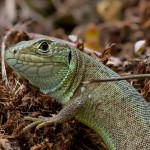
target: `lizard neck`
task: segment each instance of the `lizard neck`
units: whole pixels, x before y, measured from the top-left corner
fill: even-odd
[[[80,52],[75,50],[73,47],[71,51],[72,55],[72,59],[71,59],[69,68],[67,73],[63,80],[56,85],[55,87],[51,88],[44,89],[40,89],[42,92],[51,96],[57,100],[59,102],[63,104],[67,103],[73,95],[75,91],[80,84],[83,78],[84,74],[85,67],[84,62],[84,57],[81,57]]]

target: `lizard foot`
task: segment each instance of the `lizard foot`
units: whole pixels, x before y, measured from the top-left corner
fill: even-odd
[[[46,117],[40,116],[37,118],[28,116],[23,118],[25,119],[23,120],[26,120],[34,122],[28,125],[24,128],[23,129],[21,132],[21,133],[25,132],[30,129],[36,126],[36,130],[40,130],[39,129],[49,125],[51,125],[55,123],[55,116],[57,115],[52,115],[52,117]]]

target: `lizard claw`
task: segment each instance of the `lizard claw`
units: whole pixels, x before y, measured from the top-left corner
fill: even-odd
[[[39,129],[49,125],[51,125],[55,123],[55,115],[52,115],[52,117],[46,117],[40,116],[37,118],[28,116],[23,119],[25,120],[32,121],[34,122],[28,125],[24,128],[23,129],[21,132],[21,133],[25,132],[30,129],[36,126],[36,130],[40,130]]]
[[[40,130],[38,129],[45,127],[49,125],[51,125],[55,123],[55,115],[52,115],[52,117],[47,117],[39,116],[39,117],[42,121],[42,123],[41,123],[36,126],[36,130]]]

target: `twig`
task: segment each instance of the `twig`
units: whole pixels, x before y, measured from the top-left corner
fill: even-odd
[[[131,75],[119,77],[114,78],[110,78],[96,79],[91,79],[87,81],[84,81],[83,84],[86,84],[98,82],[104,82],[117,81],[131,79],[141,79],[150,78],[150,74],[140,74],[136,75]]]
[[[53,37],[40,34],[28,32],[27,33],[30,38],[46,38],[50,40],[60,42],[65,43],[73,47],[76,47],[76,43],[70,42],[66,40],[61,39]],[[101,53],[97,51],[91,50],[88,48],[84,47],[84,52],[88,54],[94,54],[94,53],[98,55],[96,56],[101,56]]]
[[[14,26],[7,32],[6,33],[2,40],[1,49],[1,65],[2,79],[5,83],[5,86],[10,87],[9,84],[6,72],[5,61],[5,55],[6,43],[8,38],[11,34],[13,31],[18,31],[18,29],[22,30],[25,26],[31,23],[31,21],[27,21],[23,23],[24,24],[19,23]]]

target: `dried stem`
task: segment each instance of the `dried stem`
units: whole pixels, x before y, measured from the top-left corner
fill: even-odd
[[[41,37],[46,38],[50,40],[60,42],[65,43],[73,47],[76,47],[76,43],[70,42],[66,40],[60,39],[53,37],[40,34],[28,32],[27,33],[30,38],[43,38]],[[93,50],[87,49],[89,48],[84,47],[84,52],[88,54],[94,54],[94,52],[97,56],[101,56],[101,53]]]
[[[117,81],[131,79],[141,79],[150,78],[150,74],[139,74],[137,75],[131,75],[119,77],[114,78],[110,78],[96,79],[91,79],[87,81],[83,82],[85,84],[97,82],[104,82]]]
[[[6,42],[8,38],[11,34],[11,33],[15,31],[22,30],[24,27],[25,29],[25,26],[31,23],[31,21],[27,21],[23,24],[19,23],[14,26],[7,32],[6,33],[2,40],[1,49],[1,65],[2,79],[5,83],[5,86],[9,87],[9,84],[6,72],[5,61],[5,56]]]

